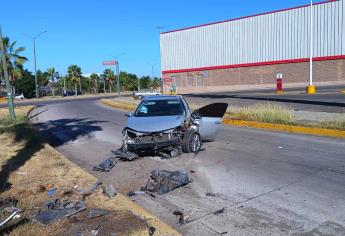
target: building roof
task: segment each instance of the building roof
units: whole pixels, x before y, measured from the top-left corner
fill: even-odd
[[[311,6],[308,4],[306,5],[305,5],[293,7],[277,10],[263,13],[256,14],[242,17],[224,20],[210,23],[193,26],[184,28],[167,31],[160,33],[162,34],[166,34],[181,31],[207,26],[217,24],[233,21],[244,19],[248,18],[255,17],[263,15],[271,14],[279,12],[287,11],[302,8]],[[339,1],[340,0],[326,0],[321,2],[315,3],[312,4],[314,5],[325,4],[327,3]]]

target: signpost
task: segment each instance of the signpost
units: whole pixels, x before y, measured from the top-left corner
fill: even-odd
[[[116,66],[117,83],[117,89],[116,87],[117,91],[119,97],[120,95],[120,79],[119,75],[120,77],[119,70],[119,64],[118,60],[114,60],[112,61],[104,61],[102,62],[103,66]]]

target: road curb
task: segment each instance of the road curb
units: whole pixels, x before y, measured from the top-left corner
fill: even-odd
[[[320,136],[332,137],[339,138],[345,138],[345,131],[339,130],[316,128],[300,126],[288,125],[276,124],[259,122],[251,121],[237,120],[226,118],[223,119],[223,124],[233,126],[253,128],[270,130],[275,131],[287,132],[291,133],[304,134]],[[101,99],[101,103],[105,105],[111,106],[111,107],[123,110],[130,111],[134,110],[136,106],[135,104],[126,103],[124,102],[112,101],[108,99]]]
[[[345,138],[345,131],[339,130],[328,129],[316,128],[300,126],[278,124],[266,123],[251,121],[236,120],[224,118],[223,123],[224,124],[232,126],[245,127],[253,128],[270,130],[301,134],[306,134],[310,135],[323,136],[341,138]]]

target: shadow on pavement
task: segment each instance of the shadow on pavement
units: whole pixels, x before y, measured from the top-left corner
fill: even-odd
[[[8,160],[4,161],[0,170],[0,193],[10,188],[12,186],[8,181],[10,174],[16,171],[35,155],[38,152],[43,148],[46,142],[42,137],[48,138],[48,142],[52,145],[56,147],[75,140],[80,137],[87,136],[93,132],[102,130],[102,128],[96,124],[102,123],[107,121],[97,121],[85,119],[60,119],[56,120],[52,120],[47,122],[37,123],[32,126],[39,128],[39,133],[33,130],[31,125],[26,123],[17,124],[9,127],[0,127],[0,134],[7,134],[14,137],[13,145],[21,143],[20,148],[15,151],[15,155],[11,156]]]

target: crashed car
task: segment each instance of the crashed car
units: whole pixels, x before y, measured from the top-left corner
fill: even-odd
[[[160,154],[165,153],[172,156],[175,156],[182,153],[182,151],[187,153],[192,152],[196,153],[200,151],[202,145],[202,141],[214,141],[221,124],[222,118],[228,107],[228,103],[213,103],[192,112],[184,98],[182,96],[162,95],[157,96],[149,96],[144,98],[133,113],[126,113],[127,118],[127,123],[122,133],[123,139],[123,143],[122,150],[128,152],[139,154],[143,152],[152,151]]]

